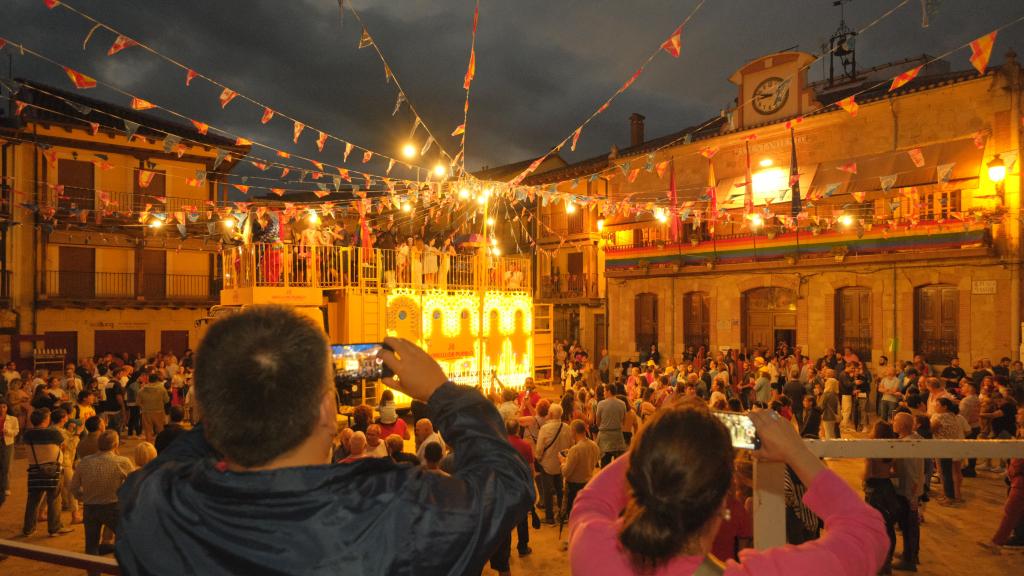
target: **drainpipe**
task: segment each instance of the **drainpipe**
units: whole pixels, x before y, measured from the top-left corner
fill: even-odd
[[[1016,228],[1011,245],[1012,258],[1009,264],[1011,287],[1010,317],[1012,322],[1011,331],[1011,358],[1020,359],[1022,321],[1021,314],[1021,241],[1022,227],[1019,219],[1009,219]],[[1016,62],[1016,53],[1011,49],[1006,56],[1007,60],[1004,66],[1010,99],[1010,114],[1009,125],[1010,141],[1009,149],[1020,150],[1021,94],[1022,77],[1020,65]],[[1021,181],[1019,168],[1013,205],[1007,208],[1020,210],[1021,204]]]
[[[37,331],[37,309],[38,299],[41,289],[45,287],[39,265],[40,256],[45,263],[45,246],[43,242],[41,229],[35,229],[33,233],[33,281],[34,289],[31,319],[31,334],[35,335]],[[33,166],[34,196],[36,205],[40,206],[40,188],[41,184],[38,141],[37,140],[37,127],[33,123]]]
[[[890,361],[894,363],[896,362],[898,352],[897,339],[897,332],[898,328],[897,319],[897,304],[898,300],[897,287],[897,272],[895,262],[892,265],[892,339],[893,345],[890,352],[891,356]]]

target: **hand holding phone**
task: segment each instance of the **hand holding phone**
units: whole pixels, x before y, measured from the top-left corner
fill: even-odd
[[[732,441],[732,447],[753,450],[760,448],[761,444],[754,423],[749,415],[735,412],[717,411],[712,411],[726,426],[729,430]]]
[[[425,351],[408,340],[396,338],[386,338],[383,344],[384,348],[378,354],[398,379],[388,376],[384,377],[385,384],[405,393],[414,398],[425,402],[429,400],[432,394],[448,380],[440,365]]]

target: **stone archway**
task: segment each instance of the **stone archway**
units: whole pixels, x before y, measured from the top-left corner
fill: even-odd
[[[795,290],[771,286],[751,289],[743,292],[741,309],[742,319],[742,345],[748,350],[763,348],[774,350],[778,341],[787,341],[791,349],[796,342],[797,314],[796,306],[797,296]]]

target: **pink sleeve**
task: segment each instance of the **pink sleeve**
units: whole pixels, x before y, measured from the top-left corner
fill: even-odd
[[[823,574],[858,576],[876,574],[888,552],[889,542],[881,514],[868,505],[840,478],[831,470],[820,472],[804,496],[804,503],[824,520],[827,529],[822,538],[798,546],[788,545],[763,551],[746,550],[740,553],[740,564],[729,562],[726,574],[733,576],[748,574],[759,576],[781,574],[789,576]]]
[[[627,502],[625,473],[628,465],[628,452],[603,469],[591,479],[575,500],[569,522],[569,557],[572,574],[630,574],[632,570],[618,543],[618,517]]]

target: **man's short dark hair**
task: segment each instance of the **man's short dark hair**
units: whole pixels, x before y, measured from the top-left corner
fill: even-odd
[[[80,403],[84,401],[88,396],[93,395],[93,392],[88,390],[83,390],[78,393],[77,397],[77,401]]]
[[[41,409],[37,409],[32,411],[29,418],[30,422],[32,426],[37,427],[41,425],[50,415],[48,410]]]
[[[51,413],[51,421],[55,423],[59,422],[68,414],[65,410],[61,408],[55,408]]]
[[[84,425],[87,432],[95,432],[99,430],[100,424],[100,416],[91,416],[85,420]]]
[[[443,450],[441,446],[438,442],[429,442],[424,448],[424,458],[428,464],[437,464],[443,457]]]
[[[213,447],[241,466],[248,467],[263,465],[300,444],[312,433],[319,417],[319,406],[330,383],[328,343],[321,329],[309,319],[284,306],[255,306],[240,313],[231,315],[212,324],[196,353],[195,378],[196,401],[201,410],[207,439]]]
[[[175,423],[181,423],[184,419],[184,410],[179,406],[172,406],[169,410],[169,418],[170,422]]]
[[[107,430],[100,434],[97,440],[97,448],[101,451],[109,451],[118,445],[119,438],[117,432],[113,430]]]

